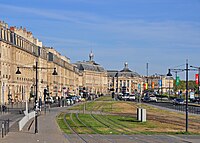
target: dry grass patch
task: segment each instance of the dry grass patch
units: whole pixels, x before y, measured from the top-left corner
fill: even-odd
[[[139,128],[134,128],[133,130],[139,131],[143,131],[162,132],[184,132],[185,130],[185,114],[183,113],[175,112],[164,110],[151,106],[142,104],[141,106],[146,109],[147,111],[147,122],[152,122],[150,123],[156,126],[154,127],[147,127],[149,128],[144,127],[144,128],[140,126]],[[113,108],[112,113],[124,115],[128,115],[136,117],[136,111],[138,106],[139,108],[140,105],[136,103],[130,102],[116,102],[113,104]],[[189,115],[189,131],[193,133],[197,133],[200,134],[200,116],[193,115]]]

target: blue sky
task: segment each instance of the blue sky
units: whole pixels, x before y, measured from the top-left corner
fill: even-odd
[[[146,63],[149,63],[149,75],[156,73],[165,74],[168,68],[172,68],[185,63],[187,58],[190,65],[200,66],[200,0],[105,0],[45,0],[12,0],[6,1],[0,0],[0,20],[7,22],[10,26],[25,27],[32,32],[34,36],[42,41],[45,46],[53,47],[63,54],[70,58],[72,63],[79,61],[88,60],[88,55],[92,48],[95,55],[95,61],[107,69],[122,69],[125,61],[129,63],[129,68],[143,75],[146,75]],[[190,76],[193,78],[195,73],[191,72]],[[179,68],[185,68],[183,66]],[[182,77],[184,78],[183,72]]]

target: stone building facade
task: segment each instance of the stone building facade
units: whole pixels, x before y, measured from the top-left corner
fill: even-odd
[[[166,75],[162,75],[156,74],[155,75],[149,76],[148,79],[148,88],[152,89],[152,91],[154,91],[158,93],[159,94],[172,94],[173,92],[173,85],[174,79],[171,77],[167,77]],[[147,82],[147,78],[145,76],[145,83]]]
[[[35,72],[36,60],[39,68],[38,71],[38,97],[43,97],[44,93],[44,89],[48,87],[51,96],[61,96],[71,92],[74,93],[77,91],[79,82],[79,74],[78,70],[75,65],[71,64],[69,58],[63,56],[54,49],[52,48],[44,47],[40,41],[34,37],[33,37],[32,33],[28,31],[24,28],[10,27],[4,22],[0,22],[0,86],[1,84],[0,98],[1,104],[12,102],[24,101],[35,95],[36,77],[36,70]],[[58,75],[53,77],[52,73],[54,68],[56,68]],[[20,75],[16,74],[17,68],[18,66],[21,73]]]
[[[103,93],[103,94],[107,93],[107,72],[101,65],[97,64],[94,60],[94,54],[91,52],[89,55],[89,61],[85,61],[81,62],[80,61],[76,63],[75,64],[79,70],[82,76],[79,78],[83,78],[81,79],[80,80],[80,84],[79,88],[80,90],[84,90],[88,92],[96,94],[100,94]]]
[[[113,70],[108,70],[108,89],[112,92],[114,91],[116,93],[129,92],[127,93],[133,94],[135,91],[140,92],[141,92],[142,87],[143,83],[143,78],[136,72],[132,71],[128,68],[128,64],[127,61],[124,65],[124,67],[121,71]]]
[[[4,22],[0,22],[0,83],[1,87],[0,96],[0,101],[1,105],[10,102],[19,102],[28,100],[36,94],[36,70],[35,72],[36,61],[38,64],[38,98],[41,97],[44,101],[44,89],[48,89],[50,96],[66,96],[70,94],[74,94],[78,95],[81,89],[86,88],[89,92],[98,93],[107,93],[107,72],[98,64],[93,61],[94,55],[90,54],[90,61],[81,63],[82,62],[78,62],[72,65],[69,58],[62,55],[52,47],[45,47],[37,38],[33,37],[32,33],[28,31],[24,28],[10,27]],[[54,76],[53,77],[52,73],[55,67],[58,75]],[[16,74],[18,67],[21,73],[22,74]]]

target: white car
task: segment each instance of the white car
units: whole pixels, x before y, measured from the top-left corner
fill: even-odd
[[[129,95],[129,100],[132,101],[136,99],[135,95]]]
[[[47,97],[46,99],[46,103],[54,103],[54,101],[52,97]]]
[[[69,106],[71,105],[71,103],[70,99],[65,99],[66,105]]]
[[[150,96],[149,99],[150,101],[157,102],[157,100],[156,96]]]
[[[129,99],[129,93],[124,93],[126,94],[123,94],[121,98],[123,99],[121,100],[125,100],[125,101]]]

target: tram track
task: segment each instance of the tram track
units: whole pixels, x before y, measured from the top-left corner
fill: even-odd
[[[96,134],[102,138],[102,139],[98,141],[102,142],[100,141],[105,140],[111,143],[115,143],[114,142],[108,139],[104,136],[100,134],[93,129],[87,125],[82,121],[81,120],[78,115],[78,111],[76,114],[76,116],[79,121],[80,122],[87,128],[89,129]]]
[[[85,143],[89,143],[90,142],[86,142],[88,141],[86,140],[75,131],[75,129],[73,129],[67,121],[66,119],[67,115],[68,114],[70,113],[68,113],[67,112],[64,116],[64,121],[65,123],[73,134],[74,134],[81,140]],[[72,117],[72,113],[71,112],[70,114],[70,119],[73,123],[74,121]],[[72,141],[72,143],[73,143],[73,142]]]

